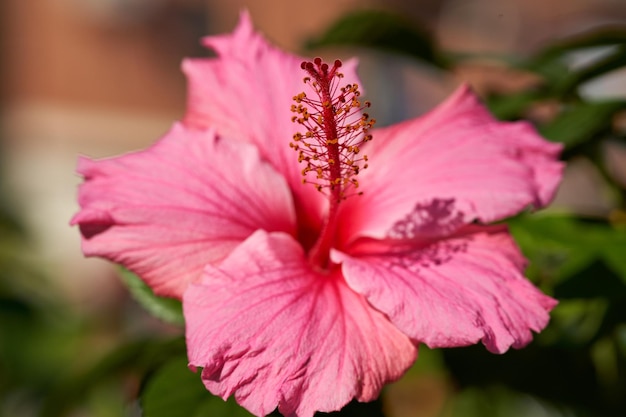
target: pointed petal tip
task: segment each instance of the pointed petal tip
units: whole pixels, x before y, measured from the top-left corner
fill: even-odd
[[[206,36],[201,39],[201,44],[210,49],[214,49],[217,53],[221,53],[221,45],[229,39],[246,39],[258,35],[255,30],[251,15],[247,8],[242,8],[239,13],[239,19],[232,33],[228,33]]]

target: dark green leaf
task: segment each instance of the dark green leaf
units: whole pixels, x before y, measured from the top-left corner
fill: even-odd
[[[587,247],[584,243],[579,242],[579,231],[576,223],[565,217],[547,217],[523,216],[509,222],[510,229],[523,252],[530,262],[527,273],[531,278],[541,282],[546,282],[552,285],[572,275],[592,262],[597,257],[592,247]]]
[[[183,357],[168,362],[161,368],[148,381],[142,394],[141,403],[145,417],[188,417],[194,415],[200,404],[210,397],[197,374],[192,373],[187,367],[187,359]]]
[[[618,48],[607,56],[580,69],[568,72],[552,88],[557,95],[564,96],[574,92],[579,85],[594,78],[620,68],[626,66],[626,45]]]
[[[598,336],[606,319],[609,302],[601,298],[577,298],[575,299],[569,299],[559,300],[559,303],[551,313],[551,318],[550,325],[537,337],[547,345],[558,346],[563,348],[584,347],[589,347]]]
[[[359,402],[355,400],[352,401],[339,411],[328,413],[319,412],[315,414],[315,417],[329,416],[340,417],[385,417],[382,400],[379,399],[366,403]]]
[[[557,408],[547,402],[535,397],[496,385],[492,385],[487,387],[473,387],[462,390],[454,397],[450,407],[452,411],[449,415],[453,417],[534,417],[538,415],[549,416],[561,416],[564,414],[559,413]]]
[[[522,216],[509,222],[511,231],[523,252],[529,259],[530,263],[527,274],[540,282],[555,285],[580,273],[587,268],[591,268],[595,262],[604,262],[603,267],[608,268],[626,283],[626,277],[623,273],[626,269],[626,260],[622,261],[623,255],[626,251],[626,238],[623,231],[616,229],[605,223],[586,223],[567,216]]]
[[[495,96],[488,98],[487,105],[492,113],[498,118],[502,120],[518,119],[529,106],[537,100],[541,98],[542,94],[535,91],[525,91],[504,96]]]
[[[572,105],[559,114],[552,122],[540,128],[542,135],[552,141],[564,143],[567,148],[577,145],[592,139],[598,135],[607,131],[611,128],[611,121],[614,114],[619,111],[626,108],[626,101],[604,101],[606,102],[582,103]]]
[[[608,26],[597,28],[590,31],[579,34],[550,45],[538,54],[537,60],[546,59],[557,56],[562,56],[564,53],[580,49],[600,46],[621,45],[626,45],[626,26]]]
[[[354,45],[401,53],[423,60],[442,67],[447,66],[436,52],[431,39],[424,30],[411,21],[402,16],[387,12],[371,11],[359,11],[345,16],[335,23],[320,37],[309,42],[307,46],[312,48],[341,45]]]
[[[549,89],[550,86],[558,85],[562,80],[565,77],[569,74],[570,70],[564,59],[564,56],[560,55],[552,57],[538,58],[528,60],[528,61],[516,66],[517,68],[529,71],[539,75],[544,79],[545,86],[542,89],[544,94],[552,93]]]
[[[92,366],[77,375],[68,375],[63,382],[57,385],[49,394],[40,413],[41,417],[58,417],[65,416],[70,408],[88,396],[89,392],[102,384],[126,375],[142,375],[163,363],[172,356],[178,356],[185,353],[185,344],[182,338],[163,340],[148,338],[128,342],[120,345],[102,357],[95,360]]]
[[[598,259],[588,266],[580,270],[569,279],[554,288],[554,296],[559,299],[574,298],[604,298],[609,299],[626,297],[626,285],[614,271],[606,266],[605,262]]]
[[[598,401],[599,394],[595,388],[593,365],[584,351],[559,348],[541,348],[536,343],[520,350],[511,350],[503,355],[493,355],[478,345],[461,349],[448,349],[444,350],[447,365],[460,387],[483,387],[492,386],[496,384],[539,396],[545,399],[593,404]],[[495,414],[488,413],[481,415],[490,416]]]
[[[543,89],[544,95],[560,97],[569,96],[575,93],[578,86],[585,82],[626,65],[626,26],[612,26],[598,29],[571,37],[550,45],[525,62],[511,63],[515,67],[533,72],[543,77],[545,81]],[[599,47],[614,47],[607,50],[607,54],[586,66],[578,69],[571,69],[567,60],[572,53],[587,48],[596,48]]]
[[[617,235],[615,240],[612,245],[606,247],[603,253],[603,258],[606,263],[611,269],[619,274],[622,280],[626,283],[626,233],[622,232],[616,232]]]
[[[521,65],[521,67],[541,75],[547,80],[550,86],[561,85],[561,88],[576,85],[576,78],[581,76],[570,74],[565,59],[568,53],[582,49],[596,47],[626,45],[626,27],[620,27],[616,26],[596,29],[592,31],[573,36],[555,43],[551,44],[525,63]]]
[[[141,397],[141,403],[145,417],[202,417],[206,416],[217,417],[248,417],[252,415],[235,403],[232,399],[226,402],[219,398],[211,395],[204,386],[198,373],[188,370],[186,357],[179,357],[170,360],[164,365],[150,378],[146,384]]]
[[[182,306],[181,301],[169,298],[159,297],[154,294],[151,288],[147,285],[138,277],[130,271],[124,269],[120,272],[124,282],[135,299],[150,313],[156,317],[166,322],[178,325],[184,325],[184,319],[182,311]]]

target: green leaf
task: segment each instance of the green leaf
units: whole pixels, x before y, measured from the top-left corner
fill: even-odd
[[[566,281],[555,287],[554,296],[559,299],[574,298],[598,298],[613,299],[626,297],[626,287],[625,282],[620,279],[620,277],[601,260],[596,260],[588,266],[580,270]]]
[[[556,94],[560,96],[564,96],[574,92],[577,87],[587,81],[622,67],[626,66],[626,46],[621,46],[609,55],[578,70],[572,71],[565,73],[553,87]]]
[[[592,74],[588,73],[589,69],[582,71],[587,73],[586,75],[580,74],[570,74],[567,66],[564,60],[568,53],[587,48],[626,45],[626,26],[613,26],[600,28],[564,39],[548,46],[522,65],[521,67],[539,74],[545,77],[550,86],[559,85],[566,90],[573,87],[583,81],[580,77],[588,79]],[[600,69],[600,73],[606,72],[608,68],[603,69],[605,70]],[[619,59],[618,55],[614,56]]]
[[[517,68],[535,73],[539,75],[544,79],[547,86],[551,86],[559,84],[564,76],[570,71],[569,67],[565,61],[563,55],[557,55],[559,56],[537,58],[531,59],[523,63],[516,66]],[[542,88],[542,90],[545,95],[552,92],[546,87]]]
[[[593,47],[616,45],[626,45],[626,26],[605,26],[588,31],[571,37],[550,45],[538,54],[536,60],[545,60],[557,56],[562,56],[564,53],[576,50]]]
[[[550,217],[538,218],[534,216],[523,216],[509,221],[510,229],[525,256],[529,259],[530,263],[527,269],[526,274],[535,280],[552,285],[564,279],[592,262],[596,256],[593,251],[587,249],[579,244],[576,227],[568,218]]]
[[[626,66],[626,26],[613,26],[596,29],[592,31],[570,37],[552,44],[545,48],[529,59],[519,62],[513,61],[509,63],[517,68],[533,72],[543,77],[545,81],[542,91],[545,97],[563,97],[575,95],[577,88],[585,82],[619,68]],[[571,55],[571,53],[585,49],[599,47],[613,47],[612,51],[607,49],[607,54],[585,66],[575,70],[571,70],[567,60]]]
[[[558,412],[557,408],[539,397],[534,397],[522,392],[516,392],[515,390],[495,385],[484,387],[473,387],[464,389],[457,393],[453,399],[447,404],[450,411],[443,414],[453,417],[527,417],[540,415],[546,417],[551,416],[555,417],[565,415]]]
[[[156,368],[167,361],[170,357],[183,355],[186,349],[182,336],[177,338],[165,340],[152,338],[147,338],[125,342],[98,358],[92,360],[93,364],[77,374],[66,375],[65,379],[57,384],[47,395],[40,414],[41,417],[61,417],[67,415],[69,410],[89,396],[90,392],[102,385],[114,380],[119,385],[124,376],[133,375],[140,376]]]
[[[619,274],[622,280],[626,283],[626,232],[619,230],[615,230],[614,237],[605,248],[603,252],[603,258],[606,263],[611,269]]]
[[[592,139],[598,135],[611,129],[611,122],[613,115],[617,112],[626,108],[626,101],[620,100],[610,101],[588,103],[588,102],[571,105],[562,112],[552,121],[548,124],[540,128],[540,132],[548,139],[552,141],[564,143],[567,149]]]
[[[609,306],[609,302],[601,298],[579,298],[571,299],[559,300],[559,303],[551,313],[551,318],[550,325],[538,337],[545,345],[558,346],[566,348],[581,347],[585,346],[589,347],[598,336],[602,329],[603,324],[606,318]]]
[[[252,415],[231,399],[225,402],[221,399],[210,394],[204,386],[198,373],[188,370],[186,357],[177,357],[167,362],[147,381],[141,397],[141,402],[144,417],[200,417],[204,416],[219,417],[248,417]]]
[[[506,95],[489,97],[487,100],[487,105],[492,113],[498,118],[502,120],[510,120],[520,118],[525,110],[533,103],[542,97],[542,93],[535,91],[523,91],[523,92]]]
[[[523,216],[513,219],[509,223],[511,231],[523,252],[530,260],[530,264],[527,270],[527,275],[539,282],[552,286],[583,273],[587,268],[594,277],[593,271],[599,273],[596,268],[607,269],[621,278],[622,282],[626,282],[626,260],[622,260],[626,251],[626,238],[623,231],[616,229],[605,223],[592,223],[584,222],[568,216]],[[600,261],[602,266],[597,266]]]
[[[146,284],[135,274],[125,269],[121,269],[121,276],[124,282],[135,299],[150,313],[156,317],[166,322],[178,325],[184,325],[184,317],[182,311],[182,305],[179,300],[156,296],[150,287]]]
[[[416,58],[426,61],[441,67],[446,67],[444,60],[437,54],[430,36],[419,26],[402,16],[388,12],[367,10],[353,13],[345,16],[337,21],[320,37],[308,42],[307,47],[312,48],[341,45],[354,45],[401,53]]]

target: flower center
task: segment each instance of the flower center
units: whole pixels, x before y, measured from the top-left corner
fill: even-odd
[[[295,104],[290,107],[293,114],[292,121],[303,126],[305,131],[294,134],[290,147],[298,153],[298,160],[306,166],[302,169],[303,183],[313,184],[319,192],[326,194],[329,199],[329,210],[317,241],[309,253],[309,260],[316,266],[326,270],[329,266],[329,252],[334,242],[338,206],[341,201],[352,195],[361,195],[356,189],[360,186],[356,178],[361,170],[368,167],[367,156],[360,153],[362,145],[373,138],[368,132],[376,121],[361,111],[369,107],[371,103],[359,101],[360,94],[357,83],[339,86],[343,74],[337,71],[343,64],[337,59],[331,67],[319,58],[315,58],[313,62],[303,62],[300,67],[309,74],[303,80],[315,93],[315,97],[309,97],[303,92],[293,97]]]

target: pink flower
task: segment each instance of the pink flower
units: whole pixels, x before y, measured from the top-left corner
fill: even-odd
[[[521,273],[526,262],[504,227],[483,225],[516,214],[530,206],[541,207],[550,201],[561,178],[560,146],[542,140],[528,123],[504,123],[494,120],[467,87],[461,87],[450,99],[422,118],[370,131],[373,122],[362,111],[354,62],[325,66],[319,60],[301,65],[302,59],[274,48],[255,32],[246,13],[233,34],[207,38],[204,42],[218,53],[218,59],[187,59],[182,66],[189,79],[189,108],[185,119],[148,150],[102,161],[81,158],[78,169],[85,179],[79,193],[81,210],[71,222],[80,226],[85,255],[103,257],[122,264],[142,277],[159,295],[183,298],[190,367],[202,367],[202,378],[208,390],[225,398],[231,395],[254,415],[266,415],[277,407],[284,416],[312,416],[315,411],[337,411],[353,398],[367,402],[377,397],[383,385],[400,377],[415,359],[419,342],[432,347],[465,346],[481,341],[490,351],[499,353],[526,345],[546,324],[555,301],[539,292]]]

